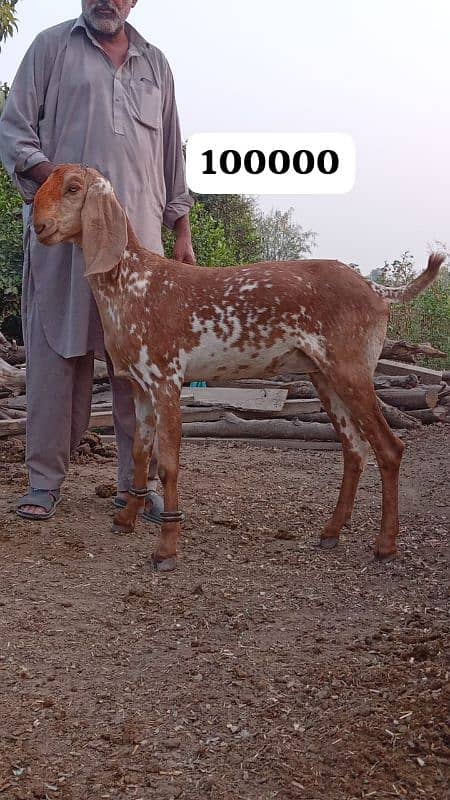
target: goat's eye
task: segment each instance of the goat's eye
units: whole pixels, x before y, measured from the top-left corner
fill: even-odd
[[[70,186],[67,191],[70,193],[75,193],[79,191],[79,187],[77,186]]]

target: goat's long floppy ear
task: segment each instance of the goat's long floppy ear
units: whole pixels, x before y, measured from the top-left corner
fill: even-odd
[[[82,226],[82,246],[86,267],[86,276],[108,272],[116,266],[122,257],[127,244],[127,226],[126,215],[117,200],[109,183],[99,180],[92,183],[87,192],[83,208],[81,212]]]

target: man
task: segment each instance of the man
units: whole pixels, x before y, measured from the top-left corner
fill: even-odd
[[[82,163],[100,170],[112,183],[144,247],[162,254],[161,223],[174,230],[176,238],[174,258],[194,265],[188,213],[192,203],[186,187],[181,139],[172,75],[166,59],[159,50],[145,41],[126,21],[137,0],[82,0],[82,16],[41,32],[31,46],[18,71],[0,121],[0,157],[27,204],[31,203],[35,193],[58,163]],[[27,360],[27,462],[31,490],[18,503],[17,514],[28,519],[46,519],[53,515],[60,500],[60,488],[67,471],[70,452],[76,447],[89,422],[94,354],[103,354],[103,337],[98,313],[84,274],[82,251],[74,245],[63,244],[49,249],[39,244],[31,227],[28,204],[24,218],[24,274],[22,311]],[[132,448],[135,420],[130,383],[114,378],[107,358],[113,393],[114,420],[118,447],[118,505],[124,504],[133,478]],[[144,517],[157,522],[161,505],[155,491],[150,492]]]

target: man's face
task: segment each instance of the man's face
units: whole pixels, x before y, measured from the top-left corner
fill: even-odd
[[[86,22],[91,29],[95,32],[110,35],[116,34],[123,26],[130,12],[131,8],[135,6],[137,0],[82,0],[82,12]]]

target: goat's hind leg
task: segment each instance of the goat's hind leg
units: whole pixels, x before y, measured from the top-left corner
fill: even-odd
[[[148,471],[153,448],[155,433],[155,421],[152,400],[137,384],[133,384],[133,389],[136,417],[136,426],[133,447],[134,473],[134,483],[126,507],[115,514],[114,518],[113,531],[117,533],[129,533],[134,532],[137,514],[144,507],[148,483]]]
[[[381,529],[375,543],[375,557],[384,560],[392,559],[396,553],[396,541],[399,530],[398,497],[399,491],[399,471],[404,445],[391,430],[383,417],[373,386],[371,374],[364,374],[362,366],[358,373],[358,382],[354,380],[355,370],[354,363],[350,374],[347,364],[342,364],[338,372],[335,366],[335,379],[339,387],[339,394],[350,413],[352,419],[369,443],[375,454],[381,475],[382,485],[382,514]]]
[[[342,444],[344,461],[344,471],[338,501],[331,518],[327,523],[321,534],[320,545],[325,548],[334,548],[338,543],[341,529],[350,523],[357,490],[360,478],[366,464],[369,447],[368,442],[362,438],[361,434],[351,417],[349,410],[322,374],[316,373],[311,375],[311,379],[317,390],[323,405],[327,412]]]

